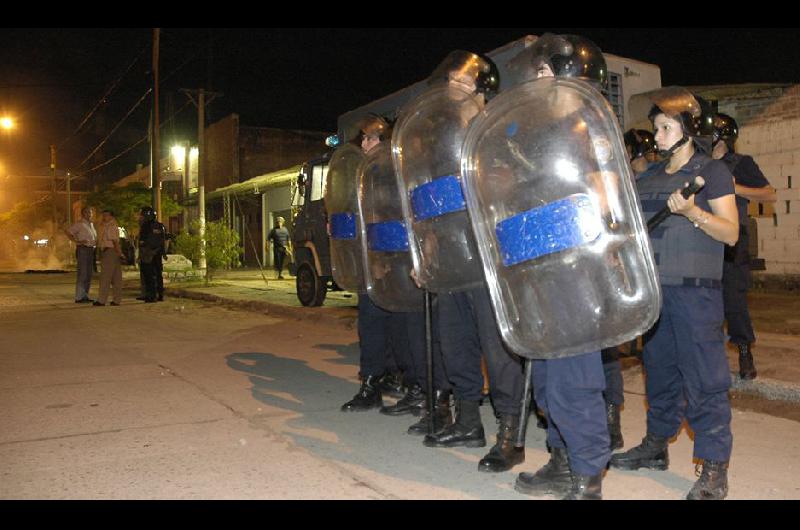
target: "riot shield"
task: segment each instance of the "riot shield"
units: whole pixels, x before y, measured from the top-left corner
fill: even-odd
[[[334,279],[339,287],[354,292],[364,293],[366,289],[364,282],[360,219],[358,215],[357,182],[357,170],[364,157],[362,150],[349,142],[336,150],[332,156],[329,165],[324,199],[329,221],[328,229],[330,238],[331,268]]]
[[[470,126],[461,159],[464,193],[501,334],[509,347],[521,356],[542,359],[568,357],[624,343],[648,330],[658,318],[661,298],[655,263],[617,119],[601,94],[580,80],[545,78],[515,87],[494,99]]]
[[[358,205],[361,224],[362,253],[367,294],[374,303],[385,310],[396,312],[422,311],[423,307],[423,291],[416,287],[410,275],[413,269],[409,249],[408,234],[404,223],[397,182],[392,161],[389,142],[383,142],[370,151],[359,167]]]
[[[403,108],[392,138],[392,153],[396,170],[403,216],[408,233],[412,263],[420,283],[432,292],[450,292],[478,286],[483,282],[483,272],[469,221],[461,187],[460,166],[461,151],[468,124],[482,108],[483,102],[468,91],[446,84],[440,84],[429,89]]]

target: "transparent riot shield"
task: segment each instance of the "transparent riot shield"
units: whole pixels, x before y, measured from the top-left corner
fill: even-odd
[[[407,227],[413,266],[420,283],[432,292],[450,292],[478,286],[483,282],[483,271],[468,216],[461,186],[460,167],[461,151],[468,124],[483,107],[482,100],[465,90],[446,84],[440,84],[429,89],[403,108],[392,138],[392,152],[396,170],[403,216]]]
[[[357,182],[357,170],[364,157],[362,149],[349,143],[337,149],[330,159],[324,198],[329,223],[328,228],[330,239],[331,267],[334,279],[339,287],[350,291],[362,293],[366,292],[364,280],[360,220],[358,215]]]
[[[522,356],[541,359],[566,357],[624,343],[647,331],[658,319],[661,297],[655,264],[617,119],[601,94],[583,82],[570,79],[545,78],[518,86],[494,99],[471,124],[463,148],[462,171],[465,196],[501,334],[509,347]]]
[[[385,310],[396,312],[422,311],[423,307],[423,291],[416,287],[410,275],[413,269],[409,249],[409,241],[400,204],[399,191],[392,161],[389,142],[383,142],[368,153],[358,170],[359,176],[358,202],[360,216],[363,221],[361,231],[364,272],[367,294],[374,303]]]

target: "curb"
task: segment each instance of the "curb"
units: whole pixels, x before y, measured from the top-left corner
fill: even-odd
[[[209,293],[196,292],[192,290],[165,286],[165,293],[176,297],[216,303],[228,308],[250,311],[293,320],[323,323],[341,326],[347,329],[354,329],[356,324],[357,316],[354,311],[338,308],[310,307],[296,307],[255,300],[237,300]]]
[[[757,378],[755,380],[747,381],[741,380],[736,372],[731,372],[732,381],[731,390],[747,394],[754,395],[770,400],[777,400],[791,402],[800,403],[800,385],[788,382],[771,379]]]

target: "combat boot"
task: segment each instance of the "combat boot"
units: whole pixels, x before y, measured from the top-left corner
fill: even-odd
[[[757,374],[751,349],[750,344],[737,344],[739,352],[739,373],[742,380],[751,380],[756,378]]]
[[[380,409],[380,413],[391,416],[396,416],[410,414],[417,416],[421,415],[425,406],[426,398],[420,385],[415,384],[410,387],[408,391],[395,405],[385,406]]]
[[[668,448],[669,439],[647,434],[641,444],[625,452],[612,455],[609,463],[610,467],[629,470],[635,470],[640,468],[644,468],[660,470],[667,470],[669,465]]]
[[[459,446],[474,447],[484,447],[486,443],[484,431],[481,421],[478,401],[456,400],[456,421],[433,435],[426,435],[423,444],[428,447],[455,447]]]
[[[365,411],[375,408],[379,408],[383,406],[382,395],[378,386],[379,376],[368,376],[363,379],[359,391],[352,400],[341,406],[341,412]]]
[[[572,484],[567,452],[566,448],[552,447],[550,451],[550,459],[544,466],[534,473],[519,473],[515,485],[515,490],[521,493],[535,496],[548,495],[564,495],[569,492]]]
[[[496,443],[490,450],[479,462],[478,467],[479,471],[490,472],[501,472],[509,470],[514,466],[525,461],[525,456],[524,447],[515,447],[515,442],[520,420],[519,416],[505,415],[501,415],[498,421],[499,426]]]
[[[609,403],[606,405],[607,409],[607,419],[610,438],[610,447],[612,451],[624,447],[624,442],[621,430],[621,426],[620,409],[619,405]]]
[[[571,486],[569,492],[562,500],[602,500],[602,472],[594,476],[579,475],[575,473],[571,473]]]
[[[727,495],[728,491],[727,474],[728,462],[718,462],[706,460],[702,466],[702,471],[699,475],[698,479],[686,497],[687,500],[723,500]]]
[[[453,422],[450,404],[450,392],[443,390],[436,390],[434,395],[435,405],[433,423],[434,433],[437,433]],[[421,417],[419,421],[408,428],[408,434],[413,435],[429,435],[428,414],[427,403],[424,402],[423,405]]]
[[[380,380],[379,387],[383,394],[400,399],[404,398],[407,391],[407,389],[404,385],[402,375],[390,372],[384,375]]]

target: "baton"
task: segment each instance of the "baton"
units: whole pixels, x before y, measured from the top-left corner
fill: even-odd
[[[529,415],[529,395],[531,392],[532,366],[532,359],[524,359],[525,367],[525,375],[524,388],[521,403],[521,409],[519,424],[515,446],[517,448],[524,448],[525,444],[526,433]]]
[[[427,398],[428,420],[428,433],[434,435],[434,416],[435,408],[434,397],[433,360],[432,329],[431,298],[430,293],[427,289],[424,291],[426,354],[427,376]]]
[[[671,212],[668,206],[664,206],[661,210],[654,215],[647,223],[648,232],[652,232],[655,228],[670,216]],[[698,175],[690,185],[682,190],[681,194],[684,199],[688,199],[690,196],[695,194],[702,189],[705,183],[704,179]]]

